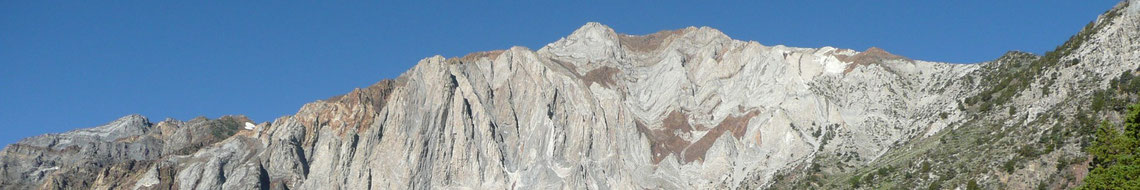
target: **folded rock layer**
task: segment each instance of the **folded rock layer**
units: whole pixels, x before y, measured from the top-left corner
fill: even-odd
[[[908,59],[877,48],[860,51],[834,48],[797,48],[734,40],[712,27],[692,27],[643,35],[620,34],[600,23],[588,23],[568,36],[535,51],[522,47],[475,53],[459,58],[428,57],[399,77],[303,106],[296,114],[257,124],[241,116],[152,123],[142,116],[130,115],[99,127],[33,137],[8,146],[0,155],[0,189],[425,189],[436,188],[515,189],[691,189],[769,187],[779,180],[804,180],[789,177],[815,164],[826,163],[838,172],[871,164],[888,152],[979,119],[962,101],[991,89],[981,79],[998,72],[1006,59],[976,64],[952,64]],[[1078,64],[1041,69],[1055,82],[1033,81],[1007,105],[1022,111],[1014,116],[1035,118],[1037,114],[1072,108],[1062,100],[1087,98],[1090,90],[1109,88],[1106,82],[1080,86],[1085,78],[1110,78],[1138,68],[1138,17],[1132,2],[1123,2],[1095,23],[1096,29],[1086,43],[1060,59],[1079,60]],[[822,155],[842,156],[846,161],[820,162]],[[1047,96],[1038,89],[1056,89]],[[1008,124],[1028,127],[1047,124]]]

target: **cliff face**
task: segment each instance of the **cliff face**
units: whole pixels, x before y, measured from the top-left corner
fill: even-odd
[[[880,158],[912,153],[912,146],[978,121],[1014,118],[1033,121],[1042,113],[1071,111],[1074,101],[1091,97],[1087,91],[1109,88],[1108,82],[1090,83],[1087,78],[1110,78],[1140,67],[1138,9],[1124,2],[1097,21],[1086,42],[1060,59],[1075,63],[1041,69],[1045,72],[1001,105],[1024,111],[1002,116],[984,117],[991,112],[963,101],[994,90],[985,78],[998,75],[1009,62],[1032,61],[1040,57],[1013,53],[993,62],[974,64],[951,64],[913,60],[876,48],[861,52],[834,48],[796,48],[733,40],[716,29],[693,27],[641,36],[620,34],[601,24],[589,23],[567,36],[536,51],[521,47],[477,53],[458,58],[429,57],[401,76],[333,98],[304,105],[295,115],[282,117],[270,123],[253,124],[241,116],[152,123],[141,116],[127,116],[100,127],[29,138],[0,151],[0,187],[7,189],[407,189],[461,187],[484,189],[606,188],[613,189],[658,188],[670,189],[763,187],[800,183],[810,176],[840,176],[851,171],[878,166]],[[996,184],[1032,183],[1049,179],[1042,177],[1009,178],[1006,174],[977,172]],[[1010,122],[1002,126],[1036,128],[1051,123]],[[826,164],[821,174],[806,172],[820,164]]]

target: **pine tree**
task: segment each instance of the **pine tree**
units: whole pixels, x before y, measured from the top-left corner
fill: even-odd
[[[1096,129],[1094,143],[1088,147],[1088,151],[1094,158],[1091,172],[1084,180],[1085,184],[1079,189],[1140,189],[1140,153],[1140,142],[1140,110],[1140,104],[1133,104],[1126,115],[1122,133],[1114,125],[1104,122]]]

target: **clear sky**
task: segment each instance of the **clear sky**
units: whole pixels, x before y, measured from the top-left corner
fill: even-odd
[[[127,114],[143,114],[156,123],[168,117],[185,120],[198,116],[215,117],[241,113],[259,122],[293,114],[304,103],[335,96],[383,79],[396,77],[420,59],[437,54],[452,58],[473,52],[525,46],[535,50],[566,35],[589,21],[602,22],[621,33],[642,34],[691,26],[708,26],[717,28],[735,39],[800,47],[829,46],[861,50],[874,46],[915,59],[961,63],[971,63],[991,60],[1012,49],[1038,53],[1049,51],[1118,2],[1113,0],[925,1],[750,1],[745,4],[698,1],[684,3],[658,1],[584,2],[427,2],[417,1],[332,3],[324,1],[283,2],[117,1],[26,1],[0,0],[0,143],[9,144],[26,137],[100,125]]]

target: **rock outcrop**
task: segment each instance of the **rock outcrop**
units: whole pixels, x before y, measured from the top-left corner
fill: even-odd
[[[976,108],[964,109],[963,100],[991,90],[982,78],[999,72],[1002,61],[972,64],[953,64],[914,60],[873,48],[861,52],[835,48],[797,48],[734,40],[712,27],[692,27],[640,36],[620,34],[600,23],[588,23],[568,36],[535,51],[522,47],[471,54],[460,58],[428,57],[399,77],[303,106],[296,114],[258,125],[241,116],[152,123],[140,115],[127,116],[100,127],[28,138],[0,151],[0,189],[424,189],[437,188],[520,189],[584,188],[593,189],[692,189],[766,187],[795,174],[823,162],[839,171],[871,165],[888,153],[979,119]],[[1022,117],[1037,117],[1038,113],[1068,109],[1061,100],[1087,98],[1083,91],[1108,88],[1108,82],[1086,85],[1085,78],[1112,77],[1140,66],[1138,14],[1127,1],[1112,10],[1120,14],[1102,17],[1088,42],[1063,57],[1080,63],[1049,69],[1009,102]],[[1040,89],[1054,89],[1050,95],[1041,95]],[[1011,126],[1030,126],[1023,123],[1007,123]],[[821,161],[824,156],[843,159]]]

